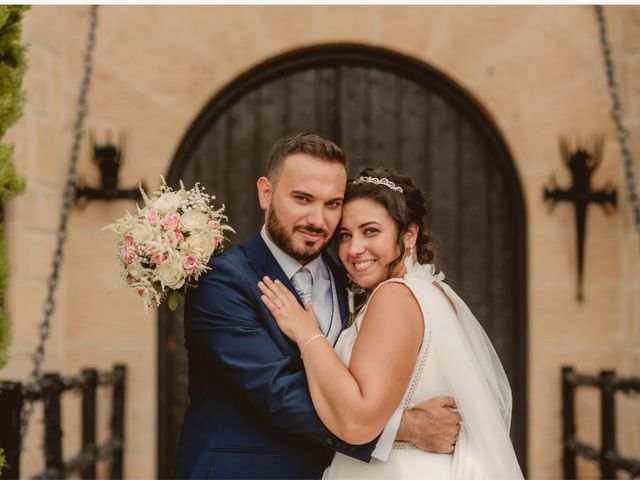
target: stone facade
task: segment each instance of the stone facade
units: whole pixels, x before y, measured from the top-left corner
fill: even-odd
[[[529,478],[557,478],[561,477],[560,366],[567,363],[586,373],[614,367],[621,375],[640,375],[640,241],[634,228],[610,110],[594,11],[586,6],[101,6],[87,126],[98,133],[125,131],[129,137],[121,184],[126,189],[142,180],[155,189],[160,174],[166,174],[174,152],[192,121],[214,94],[240,74],[270,57],[305,46],[345,42],[381,47],[414,57],[440,70],[466,90],[482,105],[506,139],[522,184],[528,222]],[[29,44],[29,64],[24,83],[28,100],[23,118],[11,129],[8,140],[16,144],[15,166],[28,180],[28,192],[7,206],[8,246],[13,271],[7,301],[13,320],[13,356],[0,378],[26,378],[46,292],[68,164],[89,14],[89,6],[43,6],[35,6],[25,15],[23,39]],[[72,213],[45,368],[75,375],[82,366],[110,367],[121,360],[129,366],[125,466],[127,478],[153,478],[156,464],[156,315],[144,315],[139,299],[129,291],[110,289],[119,279],[112,238],[99,230],[133,204],[126,201],[91,204]],[[561,185],[569,184],[568,174],[560,162],[558,136],[584,137],[605,134],[604,162],[593,180],[597,188],[610,179],[619,187],[619,209],[609,217],[598,208],[589,209],[585,274],[585,303],[575,302],[575,222],[572,209],[560,204],[551,215],[542,201],[542,189],[553,172]],[[640,7],[605,7],[633,154],[640,156]],[[640,406],[637,400],[619,400],[619,446],[623,454],[640,456]],[[586,390],[578,395],[579,435],[597,445],[599,398]],[[27,475],[42,467],[38,422],[34,422],[26,442],[23,470]],[[78,447],[77,397],[65,404],[65,449],[69,454]],[[98,179],[85,141],[80,158],[79,175],[92,184]],[[584,478],[597,477],[596,466],[582,461],[579,469]],[[106,414],[101,417],[102,432],[106,432]]]

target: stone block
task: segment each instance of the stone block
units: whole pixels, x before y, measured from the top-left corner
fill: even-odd
[[[617,448],[622,456],[634,459],[640,449],[640,439],[638,433],[640,426],[640,406],[637,397],[617,393],[616,397],[617,419],[616,426]]]
[[[19,232],[14,233],[10,229],[7,233],[7,254],[9,261],[9,267],[11,272],[11,281],[27,279],[34,280],[42,280],[48,277],[50,270],[55,244],[55,239],[53,235],[33,233]]]
[[[379,5],[353,5],[345,6],[335,5],[324,7],[316,5],[312,7],[311,16],[314,21],[314,32],[317,38],[312,38],[306,33],[293,41],[299,43],[303,42],[309,44],[335,42],[336,40],[368,44],[378,44],[380,39],[380,26],[383,19],[384,9]],[[407,40],[411,41],[409,35],[405,36],[405,32],[397,32],[396,40],[402,43]],[[353,18],[358,18],[359,25],[368,25],[368,28],[354,28]],[[416,7],[416,15],[422,14],[422,9],[417,10],[421,7]],[[291,20],[288,24],[295,23]],[[300,12],[301,16],[306,12]]]
[[[544,21],[552,23],[556,25],[564,32],[566,32],[570,42],[576,47],[584,58],[594,58],[594,52],[600,52],[599,38],[594,24],[595,18],[595,12],[592,5],[546,5],[540,7],[541,12],[544,17]]]
[[[531,305],[531,337],[533,342],[564,342],[596,346],[603,343],[621,341],[622,325],[619,308],[619,288],[617,284],[608,285],[603,284],[593,289],[588,282],[585,286],[585,299],[583,303],[579,303],[575,298],[576,292],[575,287],[567,289],[552,288],[536,291],[535,298],[539,300]]]
[[[24,259],[28,261],[29,268],[27,273],[33,278],[48,278],[52,270],[53,256],[55,251],[57,240],[53,233],[38,233],[36,232],[28,237],[27,245],[29,257],[13,257],[10,253],[9,257],[11,267],[15,262],[19,262]],[[20,237],[27,239],[24,235],[15,235],[16,243]],[[64,269],[64,263],[61,268]]]
[[[337,6],[299,5],[294,7],[284,6],[262,6],[254,8],[254,13],[259,23],[258,27],[266,39],[265,46],[275,53],[279,53],[309,45],[333,42],[353,42],[369,44],[375,44],[379,35],[383,9],[379,6]],[[359,25],[366,25],[370,28],[354,28],[353,18],[358,18]]]
[[[411,6],[407,5],[382,5],[376,8],[380,11],[376,25],[378,30],[375,40],[375,44],[385,44],[389,41],[393,43],[394,49],[419,58],[425,57],[424,52],[429,50],[433,43],[439,41],[441,37],[440,32],[447,29],[451,10],[450,6],[432,5]]]
[[[531,259],[529,275],[530,281],[530,289],[535,290],[560,289],[564,290],[569,289],[575,290],[576,268],[575,252],[576,248],[574,236],[569,232],[560,232],[556,230],[555,234],[541,232],[531,236],[531,248],[530,253]]]
[[[6,230],[9,235],[14,234],[18,232],[25,233],[25,231],[33,231],[37,222],[35,204],[39,193],[37,188],[28,188],[23,194],[13,199],[5,208]]]
[[[90,284],[85,288],[79,289],[70,300],[69,313],[70,317],[68,321],[70,332],[68,336],[70,340],[79,341],[90,341],[95,338],[101,338],[105,341],[111,341],[117,343],[140,345],[148,345],[152,340],[156,322],[153,312],[145,315],[140,299],[133,291],[121,289],[111,291]],[[78,303],[77,298],[83,298],[89,303],[83,306]]]
[[[22,23],[22,34],[25,39],[28,39],[28,46],[30,50],[37,47],[47,51],[52,55],[57,56],[61,56],[60,45],[55,42],[51,42],[51,39],[59,37],[64,27],[64,13],[65,7],[50,5],[37,5],[30,8],[24,15]],[[59,21],[51,22],[52,17],[56,17]]]
[[[58,91],[59,91],[62,72],[62,68],[59,56],[53,53],[47,48],[37,45],[31,45],[27,51],[27,58],[28,66],[37,65],[37,68],[27,68],[23,80],[23,87],[28,104],[31,111],[47,116],[55,114],[59,107],[59,100]]]
[[[623,6],[625,7],[618,6],[616,8],[623,20],[623,34],[624,48],[628,50],[635,50],[640,49],[640,10],[635,6]]]
[[[58,186],[62,188],[42,188],[37,191],[35,197],[32,207],[35,211],[35,231],[44,233],[57,234],[60,225],[63,201],[64,188],[63,184]]]
[[[640,52],[632,54],[626,55],[622,58],[618,57],[613,59],[616,64],[616,75],[620,76],[618,83],[620,90],[622,107],[622,111],[625,116],[631,116],[638,115],[640,111]]]
[[[588,479],[595,480],[601,478],[600,470],[597,462],[579,457],[576,463],[576,477],[582,479]]]
[[[449,6],[446,10],[446,14],[431,31],[427,30],[421,35],[429,39],[424,52],[426,57],[461,81],[462,85],[467,86],[473,85],[479,78],[492,78],[504,57],[508,56],[520,38],[534,25],[539,14],[536,6],[502,6],[498,8],[492,8],[485,5],[469,5],[465,6]]]
[[[63,393],[61,397],[63,444],[62,443],[64,458],[70,458],[75,456],[82,450],[82,393],[79,391],[68,391]],[[78,372],[63,374],[66,375],[79,376]]]
[[[16,149],[14,158],[19,170],[26,177],[28,190],[41,187],[58,189],[62,193],[62,183],[67,172],[68,156],[72,137],[66,137],[60,134],[59,125],[54,116],[41,115],[30,110],[26,110],[23,119],[16,127],[16,137],[15,141]]]
[[[12,336],[13,342],[22,343],[33,343],[37,337],[37,327],[42,320],[43,314],[43,306],[47,291],[47,287],[45,282],[33,281],[24,281],[22,282],[13,282],[10,286],[7,292],[7,300],[6,307],[12,321]]]
[[[37,404],[30,418],[26,436],[23,440],[23,451],[21,455],[21,461],[20,470],[22,478],[29,478],[36,474],[43,472],[45,468],[45,459],[43,453],[43,411],[42,404]]]
[[[256,31],[256,17],[251,13],[252,7],[193,6],[133,7],[135,6],[107,7],[105,23],[118,31],[118,35],[107,40],[101,47],[100,54],[109,59],[96,72],[96,76],[102,79],[101,86],[107,86],[115,80],[127,88],[121,92],[132,96],[131,101],[137,103],[147,97],[153,98],[153,102],[172,104],[179,110],[183,104],[190,109],[199,108],[215,91],[217,87],[248,68],[247,61],[256,48],[262,53],[264,48],[264,42],[256,42],[252,36],[236,35],[237,31]],[[151,31],[144,31],[139,28],[140,22],[153,22],[155,28]],[[225,80],[219,72],[233,72],[231,77]],[[138,49],[126,48],[132,44],[141,45]],[[149,52],[162,52],[162,54],[149,54]],[[242,50],[243,55],[235,55]]]
[[[485,92],[503,103],[508,103],[503,111],[526,109],[521,113],[529,116],[529,110],[556,108],[566,114],[576,114],[580,109],[575,106],[583,104],[572,102],[572,109],[561,110],[558,105],[559,95],[567,96],[571,90],[578,89],[585,83],[584,78],[591,75],[596,60],[585,58],[582,54],[570,41],[568,34],[557,25],[538,17],[535,22],[513,40],[508,51],[494,66],[492,76],[477,77],[471,84],[474,91]],[[586,106],[594,103],[593,92],[585,96]],[[559,120],[552,116],[554,121]]]

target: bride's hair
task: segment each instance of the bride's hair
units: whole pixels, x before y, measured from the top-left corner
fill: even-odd
[[[375,201],[386,209],[394,220],[398,231],[397,238],[397,244],[400,250],[400,254],[389,266],[389,272],[404,258],[406,250],[403,240],[404,235],[411,224],[417,224],[419,228],[415,246],[418,262],[423,263],[433,263],[435,256],[430,244],[430,236],[426,230],[424,220],[427,213],[424,196],[421,190],[416,187],[411,177],[396,173],[393,169],[378,167],[364,169],[360,172],[359,177],[370,177],[380,179],[386,179],[394,183],[396,187],[402,188],[402,193],[383,184],[378,184],[368,181],[361,181],[355,184],[355,179],[350,179],[347,183],[344,200],[344,204],[357,199],[369,199]]]

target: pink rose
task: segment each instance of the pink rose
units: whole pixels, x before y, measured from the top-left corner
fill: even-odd
[[[191,273],[196,267],[198,263],[198,259],[195,255],[188,253],[190,254],[186,254],[183,258],[183,266],[187,272],[187,273]]]
[[[168,255],[166,253],[158,252],[160,253],[155,253],[151,256],[150,261],[151,263],[155,265],[159,265],[164,261],[167,259]]]
[[[168,215],[161,221],[161,225],[167,230],[171,231],[175,230],[179,223],[180,217],[177,213],[173,213],[173,214]]]
[[[208,227],[211,232],[215,232],[219,227],[219,226],[218,222],[214,221],[209,221],[208,223]]]
[[[152,226],[156,226],[157,222],[159,219],[159,214],[157,210],[153,208],[151,208],[146,211],[145,217],[148,223]]]
[[[125,237],[125,242],[122,247],[121,254],[122,259],[127,265],[134,261],[137,256],[139,252],[138,247],[136,243],[131,236]]]
[[[185,238],[182,232],[178,229],[177,228],[174,232],[175,237],[178,245],[182,243],[183,242]]]
[[[221,236],[217,236],[214,241],[215,245],[215,248],[218,248],[223,242],[223,237]]]

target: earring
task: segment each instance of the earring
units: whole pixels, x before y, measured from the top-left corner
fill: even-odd
[[[408,271],[413,268],[414,264],[414,256],[415,250],[413,245],[412,245],[410,246],[409,247],[409,253],[405,256],[404,263],[405,266],[407,270]]]

